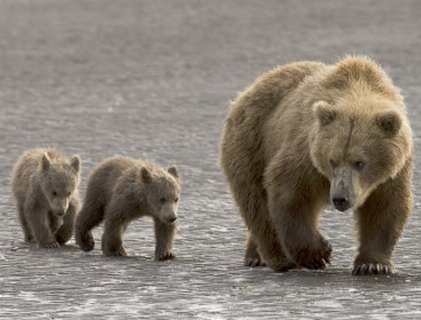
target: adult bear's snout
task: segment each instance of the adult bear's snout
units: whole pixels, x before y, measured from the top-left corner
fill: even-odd
[[[332,198],[332,201],[336,209],[341,211],[345,211],[351,207],[352,206],[350,200],[349,202],[349,197],[345,196],[347,195],[334,194]]]

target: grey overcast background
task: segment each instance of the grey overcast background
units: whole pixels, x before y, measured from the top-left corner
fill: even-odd
[[[276,65],[306,59],[331,63],[349,53],[367,54],[381,63],[405,95],[414,133],[417,153],[420,149],[421,55],[421,1],[411,0],[288,1],[192,0],[151,1],[75,0],[0,0],[0,319],[377,319],[421,319],[421,274],[420,159],[416,160],[414,187],[416,203],[411,221],[395,253],[398,274],[390,277],[355,277],[350,275],[350,268],[356,252],[352,215],[327,210],[321,220],[322,231],[334,247],[332,263],[326,270],[318,272],[303,270],[277,274],[266,268],[252,269],[242,266],[245,230],[218,166],[218,142],[230,99],[262,73]],[[41,250],[24,244],[10,188],[10,173],[15,160],[26,148],[55,145],[67,153],[81,155],[82,163],[81,194],[85,192],[87,175],[100,160],[113,155],[126,155],[156,162],[164,166],[176,164],[183,175],[183,192],[179,210],[181,227],[174,247],[179,260],[168,262],[153,262],[154,243],[152,220],[146,219],[131,224],[125,237],[125,244],[130,257],[119,259],[101,257],[100,244],[101,227],[95,231],[97,248],[89,254],[79,251],[72,240],[67,247],[55,250]]]

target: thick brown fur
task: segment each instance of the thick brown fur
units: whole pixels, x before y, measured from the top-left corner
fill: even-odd
[[[77,188],[80,174],[80,159],[77,155],[70,159],[56,149],[32,149],[25,152],[17,161],[12,174],[12,188],[17,204],[19,218],[26,242],[36,242],[39,247],[50,248],[55,248],[67,242],[71,237],[73,233],[74,222],[80,207],[80,202]]]
[[[180,193],[180,178],[176,167],[171,167],[165,170],[156,165],[125,157],[115,157],[104,160],[93,172],[89,178],[84,204],[76,222],[76,242],[84,252],[94,249],[94,240],[91,230],[104,220],[104,232],[102,238],[102,249],[105,256],[127,256],[126,252],[123,246],[123,235],[129,223],[135,219],[145,216],[150,216],[154,219],[156,244],[155,256],[156,260],[174,259],[173,244],[177,228],[176,224],[178,200]]]
[[[366,57],[350,56],[331,66],[314,62],[300,62],[278,67],[259,78],[232,103],[226,120],[220,148],[221,165],[250,234],[245,261],[246,265],[260,265],[255,261],[260,259],[277,271],[285,271],[297,265],[312,269],[324,268],[330,259],[331,247],[318,231],[318,214],[333,201],[339,210],[354,209],[359,233],[359,252],[354,264],[353,274],[389,273],[394,270],[391,259],[394,248],[410,215],[412,207],[412,195],[411,188],[413,157],[412,134],[406,114],[403,99],[398,90],[379,65]],[[346,201],[344,206],[336,200],[338,195]]]

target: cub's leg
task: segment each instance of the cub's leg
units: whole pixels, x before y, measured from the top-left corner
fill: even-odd
[[[244,260],[244,265],[252,267],[265,266],[265,264],[260,257],[258,250],[257,243],[252,234],[249,232],[248,234],[246,248],[246,252]]]
[[[77,217],[75,225],[75,237],[77,245],[84,251],[92,251],[95,245],[95,241],[91,230],[102,222],[104,218],[104,211],[103,207],[98,204],[96,200],[89,196],[88,194],[83,205],[82,209]]]
[[[105,211],[104,220],[104,232],[102,238],[102,248],[104,256],[126,256],[127,254],[123,246],[123,236],[126,229],[129,223],[132,219],[130,215],[130,208],[128,208],[127,201],[123,198],[115,198],[110,202]]]
[[[24,238],[25,242],[34,242],[35,240],[33,234],[29,225],[26,217],[24,211],[24,206],[20,204],[18,204],[18,210],[19,220],[24,234]]]
[[[50,228],[50,220],[48,211],[44,208],[40,207],[35,207],[33,208],[28,208],[25,210],[27,221],[28,221],[35,239],[38,246],[44,248],[56,248],[60,246],[52,234]]]
[[[122,239],[125,231],[128,225],[128,222],[125,222],[120,219],[111,218],[109,219],[105,219],[104,228],[104,232],[102,238],[102,248],[104,256],[128,256],[123,246],[123,241]]]
[[[356,275],[385,274],[394,273],[395,269],[392,262],[392,257],[394,248],[400,237],[406,224],[411,212],[413,204],[411,188],[412,164],[407,164],[395,179],[389,181],[375,189],[361,208],[356,211],[356,215],[359,231],[359,242],[360,240],[359,252],[354,262],[354,267],[352,273]]]
[[[156,241],[155,256],[155,260],[161,260],[174,259],[175,255],[173,252],[173,245],[177,229],[177,223],[167,224],[163,222],[156,218],[154,218],[155,236]]]
[[[74,200],[72,200],[67,211],[65,216],[63,218],[63,222],[62,224],[56,232],[55,235],[56,241],[61,245],[65,244],[72,237],[75,221],[77,215],[78,205]]]

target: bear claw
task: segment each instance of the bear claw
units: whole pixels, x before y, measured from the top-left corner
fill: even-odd
[[[53,240],[53,241],[45,243],[40,243],[38,246],[41,248],[48,248],[46,249],[55,248],[59,248],[60,246],[60,245],[57,241]]]
[[[244,264],[245,266],[254,267],[266,266],[266,264],[259,258],[261,257],[245,257],[244,262]]]
[[[155,260],[159,261],[172,260],[176,258],[175,254],[172,252],[168,252],[163,254],[162,254],[156,257]]]
[[[116,249],[118,250],[104,252],[104,255],[110,257],[122,257],[127,256],[127,254],[124,248],[120,247],[122,248]]]
[[[361,263],[356,265],[355,265],[352,272],[353,275],[372,275],[387,274],[391,274],[395,273],[395,268],[391,265],[379,263]]]
[[[319,248],[307,248],[303,249],[296,254],[294,258],[295,262],[299,265],[306,268],[311,269],[325,269],[327,264],[330,264],[330,257],[332,250],[330,243],[324,239],[320,241]]]

